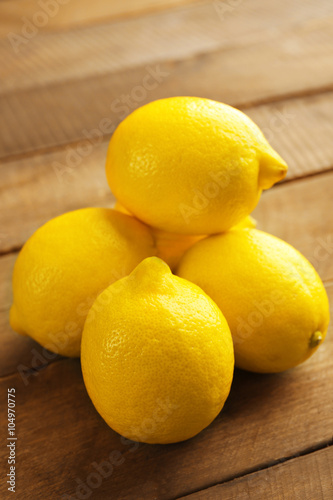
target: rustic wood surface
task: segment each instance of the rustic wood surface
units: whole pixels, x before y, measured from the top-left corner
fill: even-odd
[[[281,375],[257,375],[236,370],[232,391],[222,412],[206,430],[188,442],[164,446],[137,444],[124,440],[105,424],[93,407],[84,388],[79,361],[52,356],[31,339],[17,335],[9,328],[8,313],[11,302],[11,274],[18,251],[37,227],[58,214],[84,206],[112,206],[115,200],[105,181],[104,160],[109,137],[120,120],[133,109],[158,97],[186,94],[213,98],[242,108],[259,126],[290,167],[286,180],[265,193],[254,213],[259,227],[290,242],[310,260],[320,274],[333,305],[333,123],[333,3],[329,0],[284,0],[268,3],[263,0],[211,1],[175,0],[74,1],[60,3],[58,12],[15,52],[7,35],[11,32],[22,35],[22,16],[31,20],[41,5],[33,0],[0,1],[0,160],[0,336],[1,436],[6,436],[7,388],[16,387],[17,415],[17,496],[18,500],[70,498],[168,500],[179,498],[238,500],[252,499],[329,500],[333,499],[333,400],[332,396],[333,358],[332,325],[324,345],[303,365]],[[12,498],[5,481],[6,465],[0,483],[0,498]],[[0,450],[1,462],[6,462],[7,450],[4,443]],[[104,467],[100,476],[96,475],[98,464],[108,461]]]
[[[53,10],[57,14],[50,15],[48,21],[43,28],[47,31],[54,31],[66,29],[74,27],[102,23],[115,18],[130,17],[135,16],[138,14],[152,12],[189,3],[195,3],[195,0],[150,0],[127,0],[120,2],[116,0],[96,0],[92,2],[88,0],[58,0],[59,9],[53,6]],[[10,31],[19,33],[22,27],[22,17],[33,20],[35,13],[43,9],[38,2],[31,0],[1,0],[0,7],[0,16],[3,21],[0,30],[0,35],[6,37]],[[18,9],[20,13],[18,17]]]
[[[246,500],[250,499],[259,500],[266,500],[269,498],[274,498],[280,500],[296,500],[320,498],[331,498],[333,486],[333,447],[331,446],[326,448],[263,470],[247,475],[229,482],[223,485],[217,486],[192,494],[182,497],[185,500]]]

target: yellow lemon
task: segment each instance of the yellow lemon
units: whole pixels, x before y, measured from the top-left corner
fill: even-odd
[[[185,235],[173,233],[153,228],[150,228],[154,237],[157,250],[156,255],[166,262],[172,270],[175,270],[185,252],[198,241],[206,237],[206,235]],[[240,228],[247,227],[256,227],[256,220],[250,216],[246,216],[239,224],[235,226]],[[126,214],[131,215],[119,202],[116,202],[114,209]]]
[[[97,410],[111,428],[129,439],[150,443],[173,443],[191,438],[211,423],[221,410],[228,395],[232,380],[234,363],[232,338],[226,321],[216,304],[198,287],[172,274],[167,264],[157,257],[150,257],[139,264],[130,276],[116,282],[99,295],[88,314],[82,337],[81,358],[84,381],[89,395]]]
[[[114,281],[127,275],[146,257],[155,254],[153,238],[147,227],[133,218],[110,209],[96,208],[87,208],[64,214],[49,221],[35,232],[22,248],[15,264],[13,276],[13,303],[10,313],[11,328],[22,334],[27,334],[49,350],[68,356],[79,356],[81,336],[84,322],[90,307],[98,294]]]
[[[157,250],[156,255],[165,261],[170,267],[174,271],[177,267],[184,253],[197,242],[208,236],[206,235],[185,235],[173,233],[157,229],[151,228],[154,237]],[[247,216],[233,228],[237,228],[256,227],[256,220],[251,216]]]
[[[225,231],[245,218],[255,208],[263,189],[268,189],[286,175],[287,165],[271,147],[257,126],[242,112],[230,106],[207,99],[192,97],[176,97],[152,102],[131,113],[117,128],[110,141],[106,164],[106,174],[111,190],[122,205],[132,214],[147,224],[163,231],[192,235],[212,234]]]
[[[205,235],[183,235],[172,233],[154,228],[150,228],[154,237],[157,250],[156,255],[167,263],[172,270],[176,268],[181,258],[185,252],[187,250],[196,242],[205,237]],[[119,202],[116,202],[114,209],[132,216],[129,211],[124,208]]]
[[[237,225],[233,226],[232,230],[233,229],[254,228],[257,226],[257,221],[253,217],[249,215],[240,221]]]
[[[329,306],[326,291],[317,273],[310,263],[294,248],[276,237],[255,229],[230,230],[224,234],[207,238],[194,245],[184,256],[179,265],[178,274],[200,286],[220,307],[228,322],[234,340],[235,362],[237,367],[256,372],[279,372],[293,367],[310,357],[325,338],[329,321]]]

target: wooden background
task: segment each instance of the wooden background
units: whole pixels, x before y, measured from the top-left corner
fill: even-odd
[[[331,0],[227,0],[221,1],[155,0],[74,0],[58,2],[45,20],[38,2],[30,0],[1,0],[0,5],[0,160],[1,189],[0,232],[0,340],[1,436],[6,436],[6,388],[17,388],[17,493],[9,493],[5,482],[7,450],[2,440],[0,498],[37,499],[82,498],[105,499],[260,499],[333,499],[333,390],[333,338],[331,329],[324,345],[307,363],[286,373],[265,376],[236,371],[231,394],[221,414],[204,432],[188,442],[163,447],[125,442],[102,421],[90,402],[83,385],[79,361],[58,357],[52,360],[37,344],[12,332],[8,324],[8,312],[11,302],[11,273],[18,250],[38,226],[62,212],[85,206],[112,206],[114,201],[104,176],[104,156],[112,129],[134,108],[156,98],[177,95],[197,95],[222,101],[243,109],[264,131],[268,139],[291,166],[285,181],[264,194],[255,214],[260,227],[292,243],[313,263],[323,280],[333,305],[333,120],[333,4]],[[94,464],[109,460],[114,461],[113,472],[106,477],[97,476]]]

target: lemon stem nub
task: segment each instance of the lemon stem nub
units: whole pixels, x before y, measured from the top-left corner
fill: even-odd
[[[310,344],[310,348],[313,348],[319,345],[322,340],[322,333],[319,331],[317,331],[313,333],[310,339],[309,346]]]

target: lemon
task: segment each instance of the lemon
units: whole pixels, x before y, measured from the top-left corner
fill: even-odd
[[[13,303],[10,313],[11,328],[22,334],[27,334],[49,350],[68,356],[79,356],[81,336],[84,322],[90,307],[98,294],[114,281],[129,274],[141,260],[155,253],[153,238],[147,227],[133,218],[110,209],[94,208],[86,208],[64,214],[49,221],[35,232],[22,248],[15,264],[13,276]]]
[[[157,250],[156,255],[166,262],[174,272],[177,267],[184,253],[197,242],[208,236],[206,235],[185,235],[173,233],[157,229],[151,228],[154,237]],[[251,216],[247,216],[238,223],[234,228],[238,228],[255,227],[256,223],[255,219]]]
[[[240,221],[237,225],[233,226],[232,230],[233,229],[254,228],[257,226],[257,221],[253,217],[249,215]]]
[[[220,307],[228,322],[234,340],[235,362],[237,367],[256,372],[279,372],[293,367],[303,362],[313,354],[325,338],[329,321],[329,307],[326,291],[318,275],[310,263],[294,248],[276,237],[255,229],[230,230],[224,234],[210,237],[195,244],[184,256],[179,265],[178,274],[200,286]]]
[[[149,443],[173,443],[191,438],[211,423],[221,410],[228,395],[232,381],[234,364],[232,338],[226,321],[216,304],[198,287],[172,274],[167,264],[157,257],[150,257],[141,262],[129,276],[114,283],[98,296],[87,317],[82,337],[81,360],[84,381],[89,395],[97,410],[111,428],[129,439]]]
[[[207,99],[192,97],[173,97],[152,102],[136,110],[120,123],[110,140],[106,163],[106,171],[108,182],[113,193],[122,205],[132,214],[150,226],[172,233],[195,235],[211,234],[225,231],[245,218],[255,208],[263,189],[267,189],[286,175],[287,165],[271,147],[257,126],[242,112],[230,106]]]
[[[154,237],[157,250],[156,255],[166,262],[172,270],[176,269],[180,260],[184,254],[193,244],[207,236],[208,235],[184,235],[175,233],[171,233],[158,229],[150,228]],[[240,228],[247,227],[256,227],[256,222],[252,216],[247,216],[235,226]],[[119,202],[116,202],[114,209],[126,214],[131,215]]]
[[[167,263],[173,271],[177,266],[181,258],[186,251],[195,243],[205,237],[205,235],[182,235],[171,233],[162,230],[154,229],[153,233],[155,240],[157,251],[156,255]]]
[[[181,258],[185,252],[187,250],[196,242],[205,237],[207,235],[182,235],[168,232],[150,227],[154,238],[157,250],[156,255],[167,263],[172,270],[176,268]],[[114,209],[132,216],[119,202],[115,202]]]

